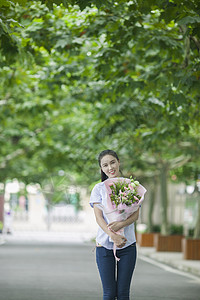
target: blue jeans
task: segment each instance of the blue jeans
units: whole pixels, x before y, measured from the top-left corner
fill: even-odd
[[[120,258],[120,261],[116,263],[115,258],[113,254],[113,250],[109,250],[103,247],[96,247],[96,260],[103,287],[103,300],[115,300],[116,298],[119,300],[129,300],[130,286],[133,273],[135,266],[137,254],[136,245],[135,243],[123,249],[117,250],[117,257]]]

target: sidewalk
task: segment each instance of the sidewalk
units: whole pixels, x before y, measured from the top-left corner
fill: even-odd
[[[26,242],[46,242],[65,243],[82,243],[86,242],[91,241],[93,237],[93,233],[83,232],[77,232],[55,231],[15,231],[11,234],[8,234],[0,235],[0,245],[2,245],[7,242],[17,242],[21,243]]]
[[[171,267],[191,274],[200,277],[200,260],[187,260],[183,259],[183,254],[179,252],[156,252],[155,248],[151,247],[140,247],[138,244],[138,250],[139,256],[144,256],[154,260],[154,261],[162,263],[167,265]]]
[[[39,231],[34,231],[28,232],[24,231],[17,231],[10,235],[0,235],[0,246],[8,242],[52,242],[57,243],[55,242],[62,243],[84,243],[91,242],[94,236],[94,233],[82,232],[71,232]],[[157,262],[162,263],[178,270],[189,273],[196,276],[200,277],[200,260],[183,260],[183,254],[178,252],[156,252],[154,247],[140,247],[138,244],[138,257],[145,257]]]

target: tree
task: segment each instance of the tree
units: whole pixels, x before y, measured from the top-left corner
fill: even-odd
[[[2,113],[3,127],[7,121],[7,131],[2,139],[1,162],[8,170],[10,164],[14,166],[20,158],[31,159],[50,172],[61,166],[77,171],[83,170],[87,175],[88,184],[93,180],[94,164],[95,159],[94,155],[104,148],[112,147],[131,162],[125,166],[125,171],[145,168],[151,170],[152,166],[145,163],[141,148],[147,159],[151,158],[160,164],[160,170],[164,170],[163,190],[166,190],[166,174],[170,169],[171,163],[184,154],[182,161],[186,164],[187,158],[191,151],[198,153],[199,129],[199,30],[199,3],[195,1],[114,1],[105,1],[98,6],[98,1],[11,1],[5,0],[2,7],[1,40],[7,42],[1,43],[1,84],[3,115]],[[17,112],[16,119],[13,119],[13,111]],[[193,163],[197,159],[196,155],[192,157]],[[184,145],[191,144],[190,150]],[[165,206],[163,216],[167,211]],[[75,4],[79,5],[82,11],[78,8]]]

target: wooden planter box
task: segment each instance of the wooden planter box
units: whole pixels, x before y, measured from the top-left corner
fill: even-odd
[[[182,243],[183,255],[184,259],[189,260],[200,260],[200,239],[188,239],[184,238],[182,241]]]
[[[157,233],[137,233],[137,238],[138,242],[141,247],[154,247],[154,235]]]
[[[181,235],[166,235],[168,236],[160,235],[156,235],[154,239],[154,245],[156,249],[156,251],[176,252],[181,252],[182,250],[182,242],[183,236]]]

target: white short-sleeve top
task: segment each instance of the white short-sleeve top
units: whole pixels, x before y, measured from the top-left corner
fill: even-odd
[[[91,193],[90,200],[90,204],[92,208],[95,202],[101,204],[105,207],[107,207],[107,195],[106,188],[104,182],[100,182],[95,185]],[[108,249],[113,249],[113,242],[111,242],[109,236],[105,233],[101,227],[99,227],[98,230],[96,238],[96,242],[102,246]],[[125,236],[127,240],[126,245],[122,248],[116,248],[118,249],[122,249],[127,247],[136,242],[135,233],[135,227],[133,222],[132,224],[124,228],[124,236]],[[109,223],[109,222],[104,213],[103,211],[103,217],[107,224]]]

